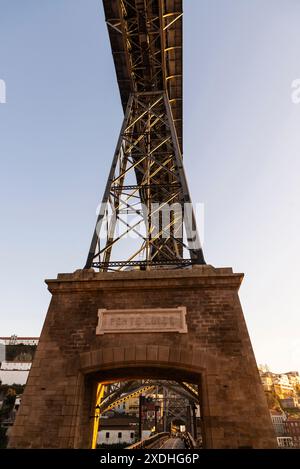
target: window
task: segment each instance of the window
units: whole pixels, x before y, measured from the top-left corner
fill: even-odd
[[[122,432],[118,432],[118,439],[121,439],[122,437]]]
[[[134,434],[135,436],[134,432],[131,432],[130,434],[130,438],[133,439],[134,439]]]
[[[110,435],[109,431],[108,433],[107,431],[105,436],[107,440],[108,438],[109,440]]]

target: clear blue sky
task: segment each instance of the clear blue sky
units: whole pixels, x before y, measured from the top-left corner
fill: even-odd
[[[258,362],[268,363],[274,371],[300,370],[300,290],[299,286],[300,178],[300,106],[291,102],[291,82],[300,76],[300,1],[293,0],[185,0],[185,117],[185,163],[194,202],[205,203],[205,232],[204,249],[207,262],[216,266],[232,266],[235,271],[246,273],[240,296]],[[50,299],[43,279],[56,277],[58,272],[72,272],[84,265],[95,221],[95,210],[102,194],[122,118],[122,114],[101,0],[0,0],[0,76],[7,84],[7,104],[0,104],[0,213],[1,219],[0,268],[0,335],[39,335]]]

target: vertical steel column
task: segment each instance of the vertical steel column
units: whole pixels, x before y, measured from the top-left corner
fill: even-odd
[[[164,97],[167,115],[174,146],[175,152],[175,158],[176,164],[182,187],[182,200],[184,204],[190,204],[191,212],[191,219],[187,221],[184,215],[186,232],[188,240],[188,244],[190,247],[190,251],[191,259],[195,260],[199,264],[205,264],[205,261],[201,244],[197,229],[195,216],[194,211],[191,204],[192,204],[187,181],[183,165],[183,161],[182,156],[180,152],[179,144],[175,128],[171,110],[169,100],[166,92]],[[191,246],[196,244],[196,248]]]
[[[99,234],[104,216],[105,215],[106,205],[108,201],[111,185],[116,167],[118,159],[119,153],[120,152],[123,139],[123,135],[126,128],[131,111],[132,107],[133,99],[133,95],[131,95],[129,99],[126,111],[117,144],[112,163],[109,175],[105,189],[101,205],[94,232],[86,264],[84,268],[87,269],[91,268],[99,238]]]

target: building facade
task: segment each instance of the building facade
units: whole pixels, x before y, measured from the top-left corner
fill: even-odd
[[[291,438],[292,440],[293,445],[291,445],[295,448],[300,448],[300,419],[288,419],[286,422],[286,430],[287,436]]]
[[[286,421],[287,419],[285,413],[283,412],[271,410],[270,413],[276,436],[277,437],[282,437],[286,436]]]

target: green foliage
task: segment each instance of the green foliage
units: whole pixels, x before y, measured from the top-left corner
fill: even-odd
[[[5,349],[6,357],[6,361],[13,362],[13,361],[18,362],[32,362],[35,353],[36,347],[36,345],[32,345],[20,343],[18,344],[12,344],[6,345]]]
[[[290,418],[295,418],[299,419],[300,417],[300,409],[296,408],[286,408],[285,410],[284,408],[286,415],[287,413]]]
[[[15,383],[11,385],[4,384],[0,384],[0,396],[6,396],[8,392],[10,389],[14,390],[16,395],[20,395],[24,392],[25,386],[26,385],[16,384]]]
[[[266,396],[268,404],[268,408],[273,410],[277,410],[280,411],[281,409],[281,407],[278,399],[274,391],[268,391],[267,393],[266,391]]]
[[[7,447],[7,443],[8,439],[6,435],[6,429],[0,426],[0,449],[5,449]]]
[[[10,419],[12,410],[13,410],[16,398],[17,395],[21,395],[24,391],[25,385],[21,385],[17,384],[9,385],[0,384],[0,396],[3,401],[2,407],[0,409],[0,449],[5,449],[7,446],[8,437],[7,439],[7,428],[2,426],[1,423],[8,419]]]
[[[4,420],[8,418],[9,418],[11,411],[13,410],[16,398],[16,392],[14,388],[10,386],[6,388],[5,387],[4,392],[6,391],[6,394],[2,393],[2,396],[4,396],[4,398],[2,406],[0,410],[0,421]]]

